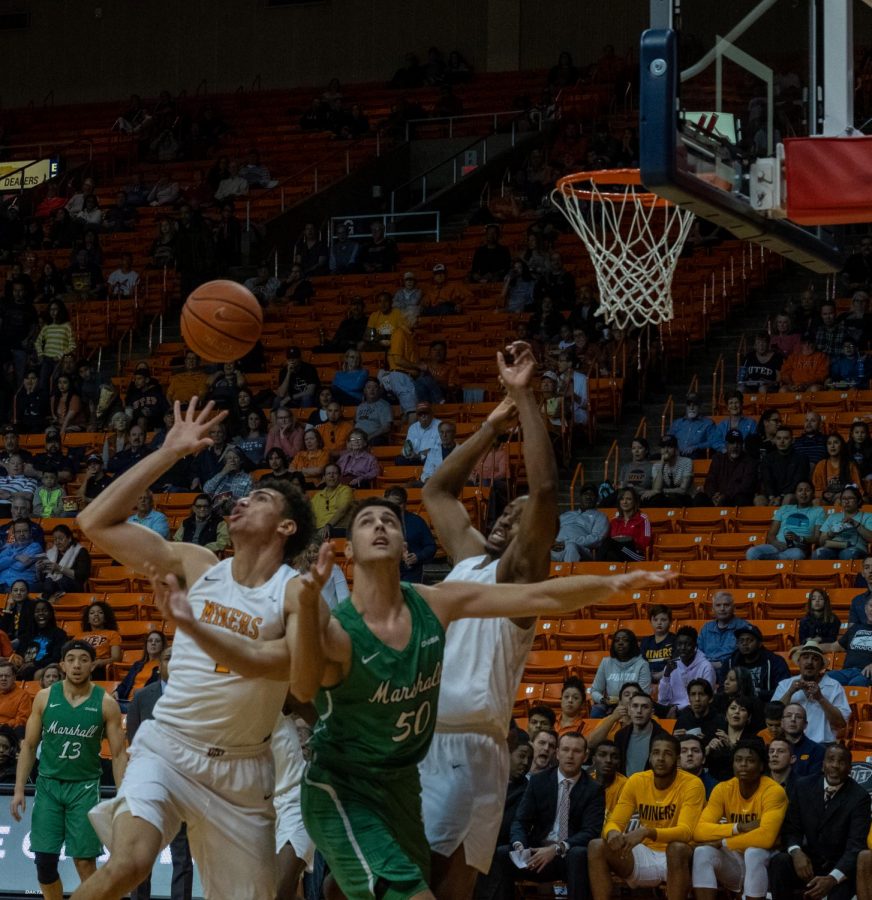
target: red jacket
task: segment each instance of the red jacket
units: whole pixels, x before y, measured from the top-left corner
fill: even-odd
[[[643,552],[650,546],[652,539],[650,521],[646,514],[638,512],[627,520],[618,512],[610,523],[610,537],[630,537],[638,549]]]

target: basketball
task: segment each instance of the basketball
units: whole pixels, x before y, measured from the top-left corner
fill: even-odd
[[[251,350],[260,336],[263,323],[263,315],[261,307],[254,295],[244,285],[228,280],[214,280],[197,287],[187,298],[181,313],[181,334],[187,346],[204,360],[211,362],[231,362],[239,359]]]

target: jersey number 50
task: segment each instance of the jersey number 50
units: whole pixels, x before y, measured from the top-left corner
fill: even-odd
[[[395,724],[398,733],[392,737],[392,742],[402,742],[408,739],[413,733],[417,736],[421,735],[428,725],[431,714],[431,706],[430,701],[425,701],[415,710],[402,713],[398,718]]]

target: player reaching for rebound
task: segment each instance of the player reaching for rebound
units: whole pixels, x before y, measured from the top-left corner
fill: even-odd
[[[176,636],[167,687],[155,707],[153,719],[141,724],[133,743],[127,771],[116,798],[99,805],[90,818],[112,851],[108,863],[77,890],[75,898],[117,898],[139,884],[150,871],[158,853],[186,821],[191,848],[209,900],[261,900],[275,896],[275,812],[273,806],[274,772],[269,739],[291,683],[305,699],[313,698],[319,680],[315,672],[309,685],[289,669],[288,643],[293,643],[296,611],[301,598],[312,592],[316,603],[333,558],[327,547],[310,573],[302,577],[284,562],[306,547],[314,527],[308,499],[284,482],[261,481],[256,490],[236,503],[228,520],[235,556],[220,562],[211,551],[193,544],[168,542],[148,529],[126,521],[140,494],[180,459],[212,445],[208,432],[225,414],[212,415],[212,403],[198,411],[195,397],[184,415],[175,403],[175,421],[162,446],[117,479],[78,516],[83,532],[118,561],[155,578],[175,578],[190,587],[189,601],[201,627],[200,646],[181,633]]]
[[[440,900],[464,900],[471,897],[478,871],[487,873],[494,855],[509,775],[507,732],[525,661],[535,635],[535,618],[528,615],[519,618],[465,619],[451,624],[446,634],[445,656],[435,733],[429,752],[420,767],[424,824],[432,852],[432,887]],[[551,443],[531,387],[537,364],[528,345],[518,342],[508,347],[512,361],[508,365],[501,354],[498,358],[499,374],[508,396],[474,435],[451,453],[426,483],[423,493],[425,505],[441,542],[455,564],[445,581],[522,584],[548,579],[550,554],[558,519],[557,468]],[[518,415],[530,495],[511,501],[485,538],[472,524],[458,496],[479,460],[491,450],[495,441]]]
[[[125,769],[126,755],[120,709],[116,701],[100,687],[92,683],[91,676],[95,661],[95,650],[84,641],[73,640],[62,647],[61,666],[66,678],[39,692],[35,699],[18,760],[15,789],[11,804],[12,817],[19,822],[26,805],[25,784],[35,762],[37,749],[41,743],[40,762],[32,819],[31,839],[41,891],[46,900],[60,900],[63,896],[63,886],[57,869],[61,850],[65,845],[66,854],[72,857],[81,881],[85,882],[96,870],[96,859],[103,851],[103,846],[88,819],[88,812],[99,802],[101,771],[100,752],[104,734],[110,744],[114,781],[120,786]]]
[[[266,648],[270,666],[288,651],[301,684],[316,679],[323,685],[314,701],[320,717],[310,742],[312,757],[303,785],[303,813],[306,829],[325,858],[338,885],[349,900],[364,898],[432,898],[428,885],[430,854],[421,818],[418,766],[428,749],[434,729],[442,670],[445,628],[454,620],[469,617],[559,615],[606,599],[615,592],[666,586],[671,577],[663,573],[641,572],[609,577],[577,576],[528,585],[488,585],[454,582],[433,587],[400,583],[399,568],[405,545],[400,509],[388,500],[374,498],[364,501],[352,514],[346,553],[355,564],[353,593],[331,613],[314,590],[299,594],[293,642],[271,642]],[[200,621],[173,576],[156,585],[156,600],[180,631],[234,668],[242,644],[227,642],[223,648],[214,648],[208,628]],[[238,661],[248,667],[248,656]]]

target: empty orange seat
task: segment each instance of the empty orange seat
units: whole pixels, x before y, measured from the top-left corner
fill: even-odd
[[[743,587],[767,589],[775,589],[787,587],[787,580],[793,573],[793,562],[780,560],[755,560],[739,559],[736,564],[734,582],[737,587]]]
[[[548,650],[530,651],[525,662],[523,681],[550,682],[562,682],[576,671],[581,665],[581,654],[577,653]]]
[[[617,617],[613,620],[569,619],[561,621],[558,629],[551,639],[553,648],[563,651],[580,651],[608,649],[610,637],[617,631]]]
[[[555,633],[559,625],[559,620],[555,619],[542,619],[537,620],[534,641],[531,649],[536,650],[544,650],[553,649],[551,642],[551,635]]]
[[[650,602],[646,611],[647,613],[652,605],[663,605],[669,607],[675,620],[681,620],[693,618],[696,614],[697,604],[701,601],[705,601],[707,597],[707,591],[694,589],[675,589],[658,590],[651,592]]]
[[[589,619],[617,620],[623,618],[632,618],[637,616],[641,607],[648,601],[650,592],[646,590],[629,593],[616,594],[606,601],[589,605],[581,610],[582,618]]]
[[[744,532],[763,533],[767,532],[772,522],[774,513],[777,507],[759,506],[738,507],[732,523],[735,532]]]
[[[722,533],[727,531],[734,515],[736,509],[730,508],[688,507],[677,523],[678,530],[683,533],[700,533],[713,534]]]
[[[709,535],[701,534],[677,534],[666,533],[655,536],[653,558],[657,560],[669,561],[700,560],[704,555]]]
[[[763,637],[764,644],[768,650],[776,652],[789,651],[796,643],[795,637],[796,629],[795,620],[789,619],[779,620],[757,619],[750,622],[760,630]]]
[[[516,695],[513,708],[513,714],[520,715],[528,715],[530,707],[541,700],[544,686],[540,683],[528,683],[522,682],[519,686]]]
[[[681,563],[680,578],[681,587],[721,589],[728,586],[735,568],[732,562],[713,560],[689,561]],[[713,538],[719,536],[713,534]]]
[[[763,543],[765,539],[765,534],[745,532],[713,534],[709,548],[709,558],[713,560],[739,560],[744,559],[747,551],[750,547]]]
[[[852,750],[872,751],[872,721],[860,721],[856,723],[851,741]]]
[[[851,562],[840,560],[797,560],[794,564],[794,568],[792,576],[792,586],[799,588],[823,587],[828,590],[846,585],[846,578],[851,580]]]

